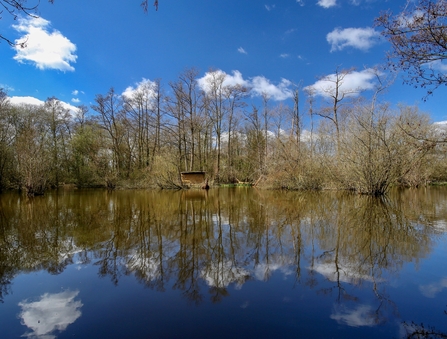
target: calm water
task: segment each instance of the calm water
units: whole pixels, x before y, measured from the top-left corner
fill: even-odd
[[[260,191],[248,188],[182,192],[128,191],[107,192],[98,190],[54,192],[31,200],[12,192],[0,196],[0,338],[271,338],[408,338],[446,337],[447,330],[447,187],[394,192],[386,199],[328,193],[313,194]]]

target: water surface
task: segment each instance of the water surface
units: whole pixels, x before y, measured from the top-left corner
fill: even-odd
[[[180,191],[122,191],[82,190],[51,192],[31,200],[16,193],[0,194],[0,338],[242,338],[430,338],[446,338],[447,331],[447,188],[394,191],[385,199],[326,192],[308,193],[260,191],[252,188],[221,189]]]

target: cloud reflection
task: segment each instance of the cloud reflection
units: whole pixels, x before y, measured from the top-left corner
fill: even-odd
[[[337,307],[331,315],[330,318],[336,320],[340,324],[342,324],[353,327],[359,327],[364,326],[371,327],[377,325],[378,321],[375,313],[371,306],[367,305],[360,305],[353,309],[349,309],[343,306]]]
[[[243,268],[235,266],[231,261],[227,261],[227,262],[219,264],[215,263],[210,263],[201,273],[202,278],[205,280],[208,286],[224,288],[234,282],[236,283],[238,288],[241,288],[243,284],[250,276],[249,272]]]
[[[76,321],[81,315],[80,308],[84,305],[78,300],[74,300],[80,291],[66,291],[54,294],[46,293],[41,296],[39,300],[33,302],[25,300],[19,303],[23,311],[18,315],[21,319],[21,324],[26,326],[32,330],[21,336],[32,339],[53,339],[57,337],[52,332],[59,331],[64,331],[68,326]]]
[[[325,277],[329,280],[333,282],[339,281],[344,282],[351,284],[356,284],[361,281],[365,281],[374,282],[382,281],[382,279],[373,277],[373,276],[363,273],[366,272],[366,268],[357,266],[353,264],[347,263],[341,263],[341,262],[336,265],[332,262],[327,263],[321,263],[316,265],[313,269]]]
[[[433,298],[440,292],[445,288],[447,288],[447,278],[445,278],[441,280],[441,281],[426,285],[420,286],[419,288],[421,292],[424,296],[429,298]]]

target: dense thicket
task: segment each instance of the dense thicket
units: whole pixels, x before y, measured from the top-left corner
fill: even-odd
[[[48,188],[70,183],[78,186],[133,187],[179,187],[179,172],[202,170],[216,183],[255,182],[274,188],[301,189],[333,188],[354,190],[360,193],[379,195],[385,193],[390,185],[399,184],[416,186],[433,179],[444,181],[447,164],[441,144],[436,142],[442,135],[430,121],[414,107],[402,107],[394,109],[378,100],[379,89],[368,99],[357,94],[345,95],[342,106],[337,96],[316,96],[309,90],[306,105],[299,102],[299,92],[295,91],[291,107],[282,101],[275,105],[265,93],[257,106],[252,104],[248,89],[240,85],[226,85],[224,73],[217,71],[208,73],[206,86],[198,84],[198,71],[189,68],[174,81],[163,87],[161,81],[144,81],[134,90],[119,94],[112,88],[104,94],[98,94],[92,107],[79,106],[76,112],[69,111],[57,98],[49,98],[43,106],[11,105],[5,91],[0,93],[0,187],[24,189],[30,195],[41,194]],[[305,129],[302,124],[306,114],[309,122]]]

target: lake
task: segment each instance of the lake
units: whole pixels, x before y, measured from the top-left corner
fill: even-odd
[[[310,193],[266,191],[249,188],[228,188],[180,191],[138,191],[62,190],[31,199],[11,191],[0,194],[0,338],[60,339],[65,338],[379,338],[446,338],[447,331],[447,188],[433,187],[421,189],[393,190],[385,199],[331,192]]]

